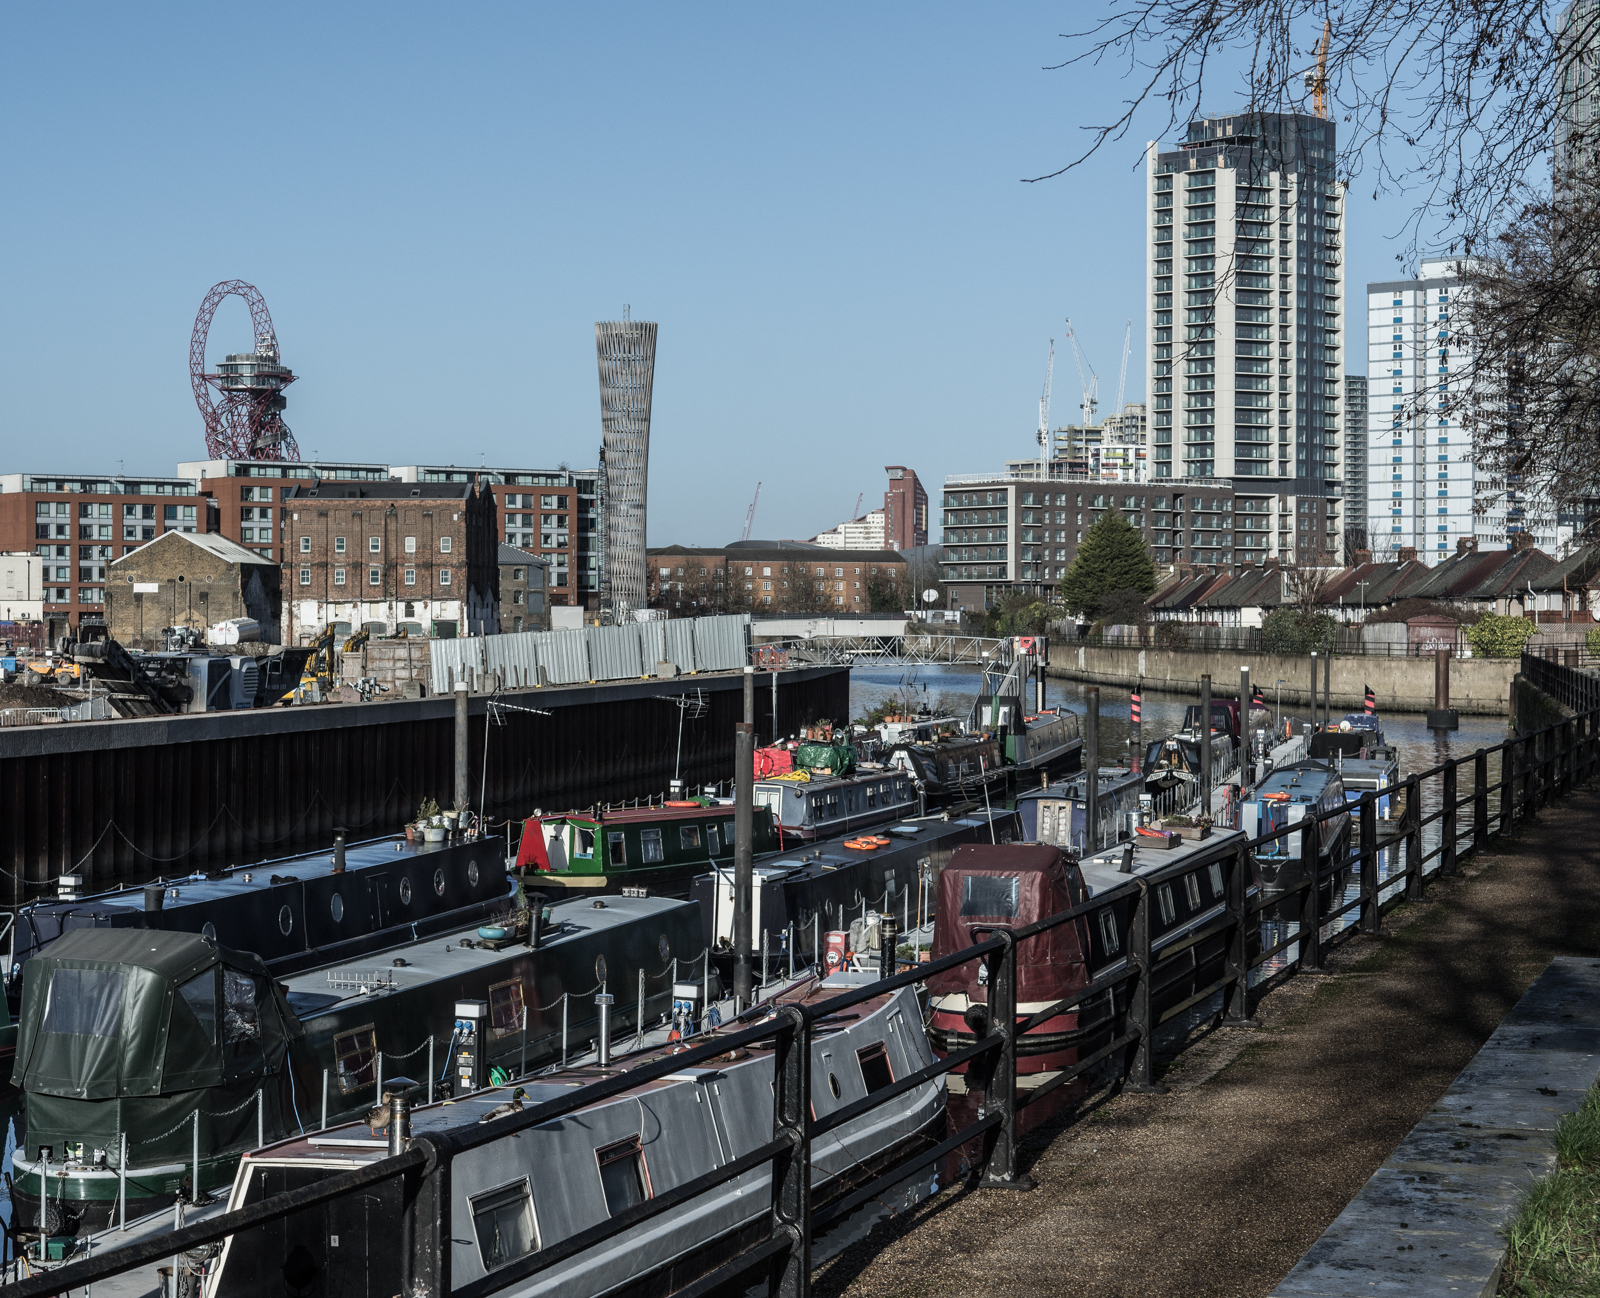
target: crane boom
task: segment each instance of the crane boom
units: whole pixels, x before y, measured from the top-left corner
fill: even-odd
[[[1048,459],[1049,445],[1049,415],[1053,376],[1054,338],[1050,342],[1046,377],[1039,404],[1039,420],[1037,434],[1038,444]]]
[[[1315,68],[1307,70],[1304,74],[1305,85],[1312,93],[1314,115],[1325,120],[1328,116],[1327,107],[1327,57],[1331,40],[1331,20],[1325,20],[1324,32],[1317,48],[1317,62]]]
[[[1084,427],[1092,426],[1098,409],[1098,395],[1097,391],[1098,377],[1090,364],[1085,375],[1085,361],[1077,343],[1075,332],[1072,327],[1070,318],[1066,323],[1079,373],[1083,396],[1080,406],[1082,413],[1082,422]]]
[[[1131,318],[1127,324],[1116,398],[1116,403],[1113,413],[1119,415],[1123,412],[1124,405],[1125,387],[1128,363],[1131,349]]]
[[[851,516],[852,520],[854,520],[861,517],[861,506],[864,500],[864,492],[860,492],[858,497],[854,510]]]
[[[750,539],[753,523],[762,483],[758,481],[756,491],[748,510],[741,538],[742,542]]]

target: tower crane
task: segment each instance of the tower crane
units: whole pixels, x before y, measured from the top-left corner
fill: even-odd
[[[753,523],[762,483],[758,481],[756,491],[748,510],[741,537],[742,542],[750,539]]]
[[[1131,348],[1131,318],[1127,323],[1117,390],[1116,403],[1113,413],[1120,416],[1124,408],[1124,402],[1125,388],[1128,364]]]
[[[1090,364],[1085,375],[1085,361],[1078,346],[1075,333],[1068,318],[1067,323],[1068,338],[1071,342],[1080,377],[1083,395],[1081,406],[1083,427],[1093,426],[1098,408],[1098,377]]]
[[[1317,62],[1315,68],[1306,70],[1303,76],[1305,87],[1312,92],[1314,115],[1325,120],[1328,116],[1327,107],[1327,57],[1331,39],[1331,20],[1326,20],[1323,35],[1317,47]]]
[[[851,516],[852,521],[860,517],[861,506],[864,500],[864,492],[860,492],[854,510]]]
[[[1047,459],[1049,452],[1049,414],[1053,375],[1054,339],[1051,338],[1046,377],[1039,404],[1039,416],[1037,440],[1043,454]]]

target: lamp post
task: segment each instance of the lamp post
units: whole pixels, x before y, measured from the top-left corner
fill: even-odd
[[[1360,597],[1361,601],[1361,619],[1364,624],[1365,614],[1364,595],[1365,587],[1370,583],[1365,580],[1356,583],[1361,593]]]

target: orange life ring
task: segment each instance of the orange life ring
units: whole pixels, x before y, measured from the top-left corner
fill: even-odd
[[[663,806],[670,807],[677,807],[681,808],[690,807],[698,807],[703,805],[695,801],[666,801]]]

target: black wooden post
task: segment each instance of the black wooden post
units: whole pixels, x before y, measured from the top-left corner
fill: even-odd
[[[1033,1179],[1018,1172],[1018,1153],[1016,1089],[1017,1063],[1016,1040],[1016,942],[1008,930],[996,930],[992,935],[1004,942],[1001,950],[988,956],[989,980],[988,1035],[1000,1034],[1002,1041],[985,1089],[984,1116],[997,1112],[1001,1115],[1001,1124],[985,1135],[985,1163],[980,1184],[988,1188],[1033,1189]]]
[[[1452,760],[1446,764],[1442,777],[1443,814],[1441,824],[1441,844],[1440,871],[1442,875],[1453,876],[1459,872],[1457,862],[1457,847],[1458,761]]]
[[[1475,852],[1484,850],[1489,834],[1488,773],[1488,751],[1480,747],[1474,754],[1474,791],[1473,795],[1474,813],[1473,848]]]
[[[1311,886],[1301,895],[1298,964],[1301,972],[1321,972],[1323,968],[1320,929],[1321,924],[1320,905],[1321,867],[1319,852],[1321,823],[1308,814],[1300,831],[1300,850],[1304,876]]]
[[[1227,868],[1226,903],[1229,917],[1232,925],[1228,948],[1228,976],[1231,981],[1225,993],[1225,1010],[1222,1021],[1231,1025],[1252,1027],[1260,1025],[1249,1014],[1248,991],[1250,933],[1259,927],[1248,913],[1250,868],[1249,850],[1241,842]]]
[[[1501,766],[1499,786],[1499,833],[1504,834],[1510,829],[1515,811],[1515,767],[1514,746],[1516,742],[1514,739],[1505,742],[1501,747]]]
[[[1129,937],[1129,963],[1134,971],[1134,980],[1128,1003],[1128,1030],[1137,1032],[1128,1072],[1127,1088],[1136,1091],[1153,1091],[1158,1089],[1153,1082],[1153,1017],[1151,1003],[1151,939],[1149,918],[1150,892],[1145,880],[1140,879],[1133,901],[1134,907]]]
[[[1405,815],[1403,823],[1406,878],[1406,900],[1419,902],[1423,896],[1423,866],[1421,844],[1421,785],[1417,776],[1411,775],[1404,783],[1407,791]]]
[[[771,1222],[773,1237],[787,1237],[788,1251],[773,1258],[769,1275],[769,1293],[789,1298],[805,1298],[811,1292],[811,1151],[810,1147],[811,1095],[810,1024],[802,1008],[790,1004],[779,1011],[780,1029],[774,1041],[774,1139],[787,1140],[789,1148],[774,1155],[772,1179]]]
[[[400,1222],[403,1298],[448,1298],[452,1290],[451,1260],[452,1238],[451,1162],[448,1152],[441,1156],[430,1139],[424,1136],[413,1139],[412,1148],[422,1147],[428,1159],[422,1168],[404,1174]]]
[[[1361,932],[1371,935],[1379,934],[1381,926],[1381,910],[1379,904],[1379,880],[1376,817],[1378,792],[1369,791],[1360,796],[1359,815],[1360,924]]]

